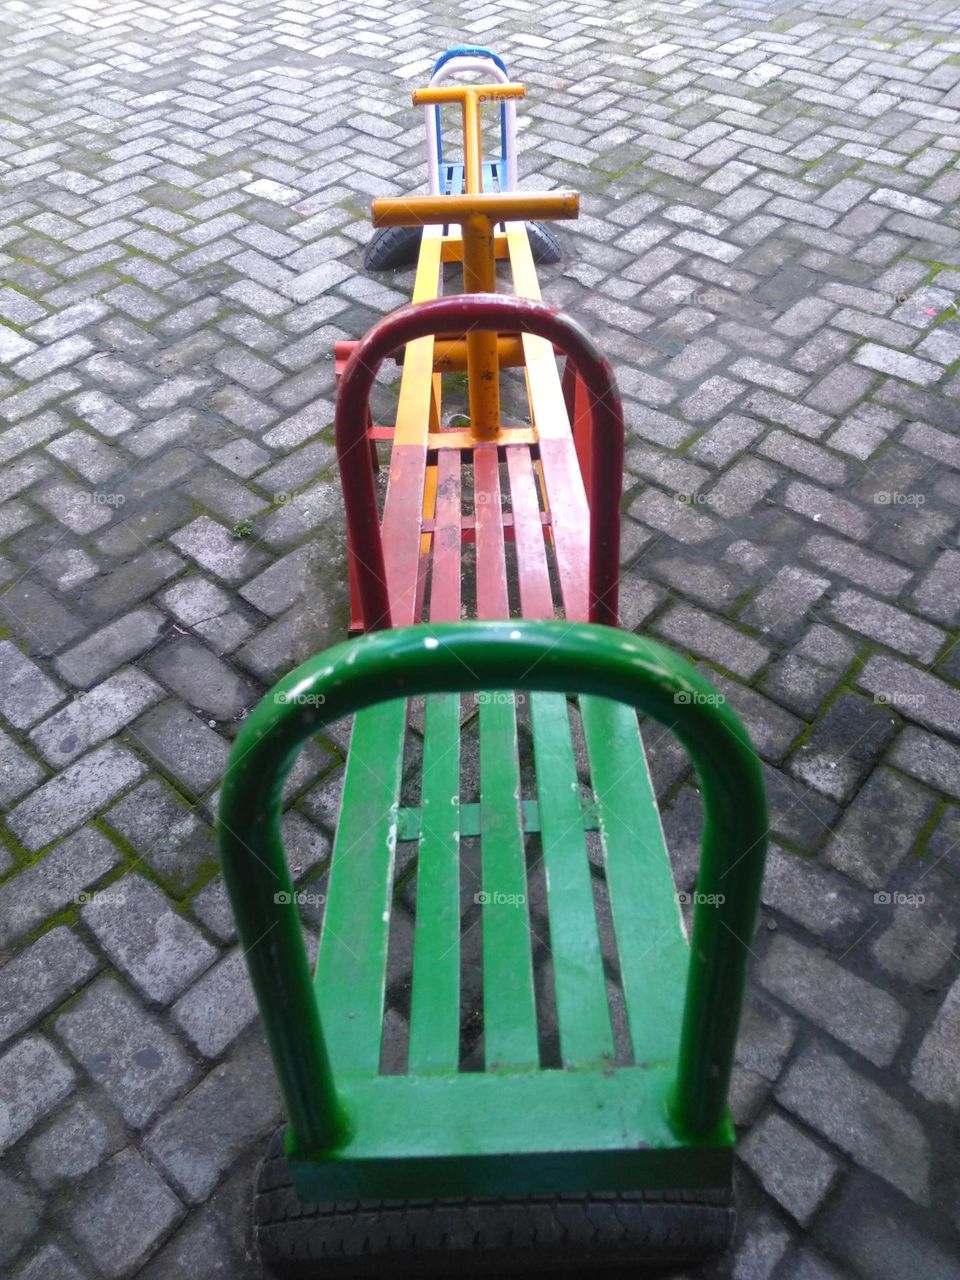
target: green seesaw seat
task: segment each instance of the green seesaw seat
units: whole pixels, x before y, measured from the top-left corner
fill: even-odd
[[[740,721],[693,668],[657,644],[605,626],[520,620],[424,626],[377,632],[338,646],[295,669],[252,712],[234,746],[222,795],[220,840],[224,874],[290,1120],[261,1169],[256,1215],[262,1254],[280,1275],[473,1275],[482,1264],[548,1274],[646,1261],[687,1262],[726,1245],[734,1222],[730,1197],[734,1135],[726,1098],[767,842],[760,767]],[[311,971],[280,834],[282,784],[299,750],[323,725],[356,712],[315,975]],[[704,805],[702,854],[690,945],[685,933],[637,723],[638,710],[678,737],[694,761]],[[380,1073],[396,847],[405,837],[419,841],[407,1074]],[[481,853],[483,1071],[461,1069],[461,837],[478,830]],[[524,834],[540,832],[561,1066],[541,1066]],[[630,1047],[626,1063],[615,1049],[588,849],[590,829],[599,834]],[[479,700],[479,806],[461,804],[461,692],[499,691]],[[400,805],[408,700],[426,694],[419,806]],[[515,702],[503,690],[528,694],[535,795],[523,795]],[[576,698],[582,735],[573,735],[569,697]],[[590,801],[582,800],[578,770],[588,778]]]

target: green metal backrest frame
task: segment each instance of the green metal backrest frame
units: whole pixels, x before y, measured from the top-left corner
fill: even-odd
[[[683,1143],[710,1142],[723,1123],[750,947],[758,911],[767,840],[766,804],[759,762],[741,722],[702,675],[659,644],[613,628],[556,621],[470,621],[376,632],[337,646],[302,664],[274,687],[247,718],[230,755],[220,803],[219,844],[224,877],[289,1117],[288,1154],[310,1159],[336,1148],[350,1132],[350,1120],[338,1098],[314,992],[304,937],[280,833],[283,784],[301,747],[326,724],[380,702],[426,694],[502,689],[595,695],[631,705],[672,731],[691,756],[702,791],[704,825],[678,1067],[669,1121]]]

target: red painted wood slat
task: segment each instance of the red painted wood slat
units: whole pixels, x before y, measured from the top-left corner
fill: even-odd
[[[434,622],[459,621],[461,609],[461,459],[459,450],[440,450],[438,454],[438,482],[433,537],[430,597],[430,619]]]
[[[508,446],[505,451],[509,475],[521,610],[525,618],[551,618],[555,613],[537,491],[530,450],[523,446]]]
[[[505,619],[509,617],[509,608],[497,447],[477,447],[473,452],[476,519],[476,562],[477,598],[476,617],[480,619]]]

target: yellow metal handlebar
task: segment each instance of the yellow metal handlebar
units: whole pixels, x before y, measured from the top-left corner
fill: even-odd
[[[420,88],[413,91],[412,98],[414,105],[443,105],[453,103],[463,104],[471,97],[479,104],[498,102],[509,99],[522,99],[525,95],[525,87],[517,83],[495,83],[478,85],[452,85]]]
[[[429,225],[456,223],[462,225],[478,215],[492,222],[575,219],[579,212],[579,195],[571,190],[547,193],[494,192],[453,196],[443,195],[375,198],[372,203],[372,222],[375,227]]]

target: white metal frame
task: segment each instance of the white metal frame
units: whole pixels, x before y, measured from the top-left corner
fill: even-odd
[[[451,58],[438,69],[429,82],[429,87],[437,87],[453,75],[462,72],[481,72],[488,82],[509,83],[509,76],[489,58],[463,55]],[[504,103],[506,124],[503,161],[506,167],[506,182],[504,190],[516,190],[518,180],[516,134],[516,101],[511,99]],[[429,189],[431,194],[441,194],[437,144],[436,109],[433,105],[424,106],[427,144],[427,158]]]

